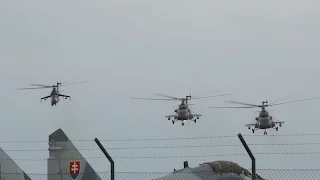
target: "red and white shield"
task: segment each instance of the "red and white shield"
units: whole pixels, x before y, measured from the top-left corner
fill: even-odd
[[[74,178],[74,180],[79,176],[80,172],[80,166],[81,168],[80,163],[81,165],[80,160],[75,160],[77,161],[70,161],[69,164],[69,173],[73,180]]]

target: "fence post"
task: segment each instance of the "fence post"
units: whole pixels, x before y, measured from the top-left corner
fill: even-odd
[[[99,147],[101,151],[102,151],[109,161],[111,165],[111,180],[114,180],[115,179],[114,172],[115,174],[114,166],[114,162],[110,155],[108,153],[100,142],[96,137],[94,140]]]
[[[244,139],[242,135],[241,134],[240,132],[238,135],[238,136],[241,142],[249,155],[252,161],[252,179],[255,180],[256,180],[256,169],[255,158],[252,153],[250,149]]]

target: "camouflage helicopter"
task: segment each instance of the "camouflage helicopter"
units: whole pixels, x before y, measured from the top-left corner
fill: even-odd
[[[172,117],[172,121],[173,125],[176,121],[182,121],[182,126],[184,126],[185,122],[189,120],[194,122],[195,124],[198,118],[199,119],[202,115],[203,114],[198,114],[193,112],[188,106],[193,104],[188,104],[188,100],[195,99],[199,99],[212,97],[223,96],[231,95],[232,94],[228,94],[209,96],[203,96],[204,94],[198,96],[192,97],[191,95],[187,96],[184,98],[179,98],[162,94],[154,94],[158,96],[166,97],[167,99],[146,98],[131,98],[134,99],[155,100],[175,101],[181,101],[181,104],[179,104],[177,109],[175,109],[174,113],[170,115],[166,115],[165,117],[169,120],[171,120]]]
[[[17,89],[19,90],[36,89],[52,88],[52,89],[51,93],[47,96],[40,98],[41,102],[43,100],[48,100],[46,99],[51,98],[51,106],[56,106],[59,101],[60,101],[60,97],[62,97],[66,99],[69,98],[71,101],[71,97],[68,95],[64,95],[60,93],[59,86],[64,86],[76,84],[81,83],[87,82],[88,81],[84,81],[80,82],[65,84],[60,83],[62,82],[57,82],[57,85],[50,85],[32,84],[29,85],[33,86],[37,86],[39,87],[22,88]]]
[[[286,102],[269,104],[268,105],[268,101],[264,101],[263,100],[262,105],[257,105],[245,103],[234,101],[227,101],[225,102],[236,104],[247,105],[243,107],[208,107],[211,108],[254,108],[258,107],[262,109],[261,110],[259,113],[259,116],[255,118],[255,119],[252,123],[244,125],[249,128],[247,129],[251,129],[251,127],[253,127],[252,130],[253,134],[257,129],[263,129],[264,131],[264,135],[267,135],[267,129],[276,129],[276,131],[278,131],[278,127],[275,125],[279,125],[280,128],[285,121],[279,121],[272,117],[266,109],[266,107],[279,105],[297,102],[311,100],[315,99],[319,99],[320,97],[316,97],[318,98],[313,98],[298,100]]]
[[[194,105],[192,104],[188,104],[188,100],[190,99],[191,101],[191,95],[187,96],[186,97],[186,98],[180,98],[181,104],[179,104],[177,109],[175,109],[173,114],[164,116],[169,120],[171,120],[171,118],[173,118],[172,122],[174,125],[175,121],[182,121],[182,126],[184,126],[185,121],[189,120],[194,122],[195,124],[197,120],[198,119],[203,115],[201,114],[193,113],[189,107],[189,105]]]

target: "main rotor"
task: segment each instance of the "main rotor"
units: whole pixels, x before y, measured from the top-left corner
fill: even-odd
[[[184,104],[188,105],[188,100],[191,100],[191,95],[187,96],[185,97],[187,98],[180,98],[181,104],[184,105]]]
[[[181,104],[185,104],[189,105],[191,104],[188,104],[188,100],[199,99],[214,97],[223,96],[232,95],[230,94],[213,95],[211,96],[203,96],[204,94],[192,97],[191,94],[186,96],[182,98],[175,97],[164,94],[161,94],[157,93],[153,95],[158,96],[165,97],[167,98],[130,98],[133,99],[152,100],[156,100],[173,101],[181,101]],[[208,94],[207,92],[206,94]]]
[[[82,83],[89,82],[87,81],[83,81],[79,82],[71,83],[66,84],[59,82],[58,81],[56,85],[51,85],[35,84],[29,84],[32,86],[38,86],[36,87],[22,88],[18,88],[18,90],[23,90],[36,89],[40,89],[51,88],[55,89],[56,87],[58,90],[59,86],[65,86],[77,84]]]
[[[311,98],[298,100],[285,102],[280,103],[276,103],[268,104],[268,101],[262,101],[262,104],[260,105],[258,105],[246,103],[235,101],[225,101],[228,103],[244,105],[246,106],[234,107],[208,107],[211,108],[256,108],[258,107],[262,109],[263,110],[265,110],[266,107],[279,105],[292,103],[304,101],[310,100],[319,99],[320,97],[315,97],[317,98]]]

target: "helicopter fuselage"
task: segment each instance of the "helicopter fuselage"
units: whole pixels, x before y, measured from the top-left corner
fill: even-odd
[[[272,118],[269,114],[264,108],[261,112],[260,110],[259,117],[256,118],[256,122],[257,121],[255,125],[255,128],[260,129],[266,129],[273,128],[275,127],[275,123],[273,123]]]
[[[250,126],[253,126],[252,132],[255,133],[253,132],[257,129],[263,129],[265,131],[264,134],[265,135],[267,135],[267,129],[276,129],[276,131],[278,131],[278,127],[275,125],[279,124],[280,128],[284,122],[285,121],[274,121],[272,116],[270,116],[268,112],[264,109],[261,110],[258,117],[255,118],[256,122],[252,124],[247,124],[248,129],[250,129]]]
[[[184,123],[189,120],[194,122],[195,124],[197,120],[202,115],[198,114],[193,114],[189,108],[187,104],[183,103],[185,102],[183,101],[174,112],[176,113],[173,115],[171,115],[165,116],[169,119],[167,120],[171,120],[171,116],[173,118],[172,122],[174,125],[175,121],[180,121],[182,122],[182,126],[184,126]]]
[[[258,118],[256,125],[255,123],[255,128],[260,129],[267,129],[275,127],[275,125],[271,119],[270,117],[258,117],[257,120]]]
[[[177,120],[181,120],[181,121],[186,120],[190,120],[194,117],[193,116],[189,111],[190,110],[186,110],[182,109],[184,110],[177,109],[176,111],[177,115],[175,119]]]
[[[52,89],[51,96],[51,103],[52,105],[56,105],[59,101],[59,96],[58,91],[54,89],[53,91]]]
[[[177,120],[182,120],[180,121],[189,120],[193,119],[193,116],[191,112],[190,111],[190,110],[187,105],[183,104],[180,104],[178,108],[178,109],[175,110],[175,111],[177,115],[175,118]]]

